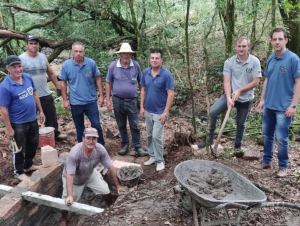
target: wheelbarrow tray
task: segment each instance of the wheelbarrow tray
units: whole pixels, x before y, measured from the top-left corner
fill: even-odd
[[[266,195],[259,189],[255,186],[247,179],[236,172],[232,169],[220,163],[212,161],[202,160],[189,160],[180,163],[176,166],[174,170],[174,174],[176,178],[181,185],[189,194],[193,199],[204,207],[208,208],[212,208],[218,205],[226,203],[238,203],[243,204],[248,206],[252,206],[266,201]],[[203,180],[205,180],[211,171],[212,168],[214,168],[221,172],[231,180],[233,190],[232,193],[226,195],[223,199],[219,200],[215,199],[212,194],[200,194],[195,190],[187,184],[187,180],[193,175],[199,177]]]

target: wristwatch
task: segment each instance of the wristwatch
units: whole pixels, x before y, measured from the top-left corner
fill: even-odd
[[[168,117],[169,113],[163,113],[164,116]]]
[[[295,105],[289,105],[293,108],[296,109],[298,107]]]

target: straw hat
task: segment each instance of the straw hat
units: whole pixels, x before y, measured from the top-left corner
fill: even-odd
[[[129,43],[122,43],[120,50],[114,53],[134,53],[134,51],[132,51],[131,46],[130,47]]]

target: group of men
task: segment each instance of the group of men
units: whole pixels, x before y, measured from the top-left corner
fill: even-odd
[[[288,160],[288,154],[289,150],[288,143],[289,128],[296,111],[300,95],[300,60],[298,56],[286,48],[288,40],[285,30],[281,28],[275,28],[270,35],[271,43],[275,52],[268,58],[264,74],[265,78],[260,100],[256,110],[260,113],[263,113],[263,120],[262,131],[264,139],[264,154],[260,166],[261,169],[270,169],[274,150],[274,140],[275,134],[278,146],[278,161],[279,169],[277,173],[277,177],[283,177],[287,176]],[[251,108],[254,97],[254,88],[259,84],[259,80],[261,76],[261,66],[259,60],[254,56],[248,53],[250,49],[250,40],[246,37],[239,37],[235,44],[236,55],[225,61],[223,72],[224,83],[223,81],[225,93],[211,106],[210,111],[211,122],[210,129],[209,144],[213,144],[214,133],[218,116],[227,109],[235,106],[237,110],[236,121],[237,127],[234,148],[240,151],[243,140],[248,114]],[[199,149],[206,146],[206,139],[198,144]]]
[[[116,175],[116,171],[106,150],[104,139],[99,117],[98,105],[103,107],[104,101],[103,86],[99,70],[94,60],[84,56],[85,52],[84,45],[76,41],[72,46],[72,53],[73,57],[64,62],[59,78],[61,82],[59,83],[44,54],[38,52],[39,48],[39,38],[34,35],[26,35],[26,42],[27,51],[20,56],[9,56],[6,61],[6,68],[9,74],[0,85],[0,110],[3,121],[6,127],[6,134],[11,138],[15,138],[17,144],[25,152],[14,153],[14,171],[17,175],[37,169],[32,164],[38,144],[38,128],[36,114],[38,110],[41,123],[54,127],[56,137],[63,136],[59,133],[53,98],[47,86],[46,73],[57,89],[61,89],[64,109],[71,111],[77,133],[77,143],[71,150],[63,171],[63,197],[68,205],[79,199],[85,186],[89,187],[97,194],[101,194],[108,205],[112,204],[109,188],[101,176],[94,168],[100,162],[108,168],[116,184],[118,192],[125,189],[120,183]],[[151,49],[149,58],[150,66],[142,73],[140,66],[136,61],[131,59],[133,52],[129,43],[123,43],[118,53],[120,58],[110,64],[106,78],[106,103],[108,111],[113,109],[121,137],[121,150],[117,153],[124,155],[129,152],[130,143],[127,128],[127,119],[131,130],[132,142],[137,156],[147,156],[151,157],[143,165],[150,165],[156,163],[156,170],[161,172],[165,167],[165,161],[163,155],[163,132],[174,97],[174,81],[172,73],[162,66],[163,60],[163,53],[161,49]],[[288,50],[286,46],[288,41],[286,33],[282,28],[275,28],[271,34],[271,42],[275,52],[268,58],[266,67],[264,71],[265,79],[259,105],[257,107],[258,112],[263,112],[264,155],[261,164],[261,169],[271,168],[275,133],[278,145],[279,170],[276,176],[283,177],[287,176],[288,160],[288,139],[289,127],[296,110],[300,94],[300,61],[297,55]],[[261,66],[259,60],[249,53],[250,47],[250,40],[245,37],[239,37],[235,45],[236,55],[225,61],[223,72],[225,93],[211,106],[210,113],[211,118],[210,139],[212,145],[218,116],[228,108],[237,107],[237,130],[235,142],[235,148],[240,149],[242,144],[248,115],[254,98],[254,88],[258,85],[261,74]],[[142,149],[141,138],[139,126],[139,113],[145,118],[147,134],[147,153]],[[84,115],[88,116],[92,127],[84,128]],[[140,113],[138,109],[138,86],[140,90]],[[63,226],[67,221],[67,212],[63,212]],[[201,148],[206,146],[205,140],[197,144]],[[66,94],[69,87],[69,96]],[[96,87],[99,93],[98,97]]]
[[[47,85],[47,75],[61,94],[63,99],[63,105],[66,110],[71,110],[73,120],[76,128],[78,144],[73,147],[65,164],[62,178],[63,182],[63,197],[67,205],[71,205],[74,200],[79,200],[84,187],[89,187],[97,194],[102,194],[103,199],[109,206],[113,201],[107,184],[94,168],[100,162],[109,170],[116,184],[118,192],[125,189],[120,183],[116,175],[116,171],[105,148],[105,144],[99,116],[98,105],[102,107],[104,103],[103,86],[99,70],[94,60],[84,56],[85,52],[83,43],[77,42],[73,43],[72,48],[73,57],[64,62],[59,78],[59,83],[45,55],[39,52],[39,39],[36,35],[30,34],[25,37],[27,51],[19,56],[10,55],[5,62],[8,75],[0,85],[0,108],[2,119],[6,127],[6,133],[11,139],[15,138],[18,147],[24,152],[14,153],[14,172],[16,176],[38,169],[33,164],[33,159],[38,148],[39,128],[36,115],[38,109],[41,123],[55,128],[55,136],[58,138],[64,136],[59,132],[53,97]],[[133,144],[137,156],[151,156],[143,165],[150,165],[156,163],[156,170],[161,172],[165,167],[165,162],[163,156],[163,129],[169,113],[174,97],[174,81],[172,73],[162,66],[163,60],[163,54],[161,49],[151,49],[149,59],[151,67],[147,68],[142,76],[140,65],[130,58],[134,52],[128,43],[123,43],[118,53],[120,58],[110,64],[106,79],[106,103],[108,110],[114,110],[117,123],[121,136],[121,149],[118,153],[124,156],[129,150],[129,138],[127,130],[127,119],[129,123]],[[147,140],[148,153],[142,149],[139,126],[137,92],[138,85],[141,91],[140,110],[141,115],[146,118]],[[84,114],[89,118],[92,127],[84,128]],[[67,219],[67,211],[62,212],[62,225],[66,225]],[[96,87],[100,93],[98,98]],[[69,87],[69,96],[66,94]],[[110,101],[111,92],[113,96]]]

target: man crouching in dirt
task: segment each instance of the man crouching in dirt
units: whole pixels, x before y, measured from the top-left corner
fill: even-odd
[[[62,198],[65,199],[65,203],[69,206],[73,204],[73,201],[78,201],[80,198],[85,186],[89,187],[96,195],[101,194],[103,199],[109,207],[112,203],[112,197],[107,183],[103,179],[100,173],[94,169],[98,165],[99,161],[104,167],[106,167],[112,176],[118,191],[123,191],[127,189],[127,187],[122,186],[119,181],[116,174],[116,170],[105,148],[101,144],[97,143],[98,131],[94,128],[90,127],[85,129],[82,138],[83,142],[77,144],[72,148],[68,157],[65,163],[62,177],[63,183],[63,191]],[[62,211],[62,218],[61,225],[67,225],[67,211]]]

